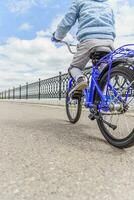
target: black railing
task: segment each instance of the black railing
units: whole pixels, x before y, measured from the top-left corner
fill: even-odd
[[[59,75],[54,77],[43,80],[39,79],[37,82],[31,83],[26,83],[25,85],[14,88],[16,87],[14,87],[11,89],[10,89],[0,92],[0,99],[38,99],[55,98],[60,100],[61,98],[65,98],[68,84],[69,76],[66,72],[66,74],[61,74],[63,73],[59,72]],[[86,75],[91,73],[91,67],[88,68],[87,67],[84,73],[86,74]]]
[[[30,84],[26,83],[25,85],[17,87],[18,88],[13,87],[12,89],[5,90],[1,92],[0,93],[0,99],[39,99],[44,99],[53,98],[61,100],[59,99],[65,98],[67,90],[68,85],[69,75],[68,74],[64,74],[62,75],[60,71],[59,74],[59,75],[54,77],[43,80],[39,79],[37,82],[31,83]],[[91,67],[85,69],[84,74],[89,77],[91,74]],[[117,79],[115,85],[117,84],[118,86],[118,81]],[[123,86],[125,82],[123,83],[122,84],[122,88]]]
[[[39,79],[37,82],[31,83],[30,84],[26,83],[25,85],[10,89],[0,92],[0,99],[37,99],[52,98],[57,98],[59,99],[64,98],[67,90],[67,88],[69,76],[68,74],[64,74],[62,75],[60,71],[59,74],[59,75],[54,77],[43,80]]]

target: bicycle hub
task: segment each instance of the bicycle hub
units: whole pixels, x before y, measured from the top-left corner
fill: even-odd
[[[121,102],[120,104],[118,103],[119,104],[112,103],[109,105],[110,111],[116,111],[120,112],[124,110],[123,104]]]

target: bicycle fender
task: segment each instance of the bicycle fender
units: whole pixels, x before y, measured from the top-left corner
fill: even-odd
[[[120,64],[124,64],[122,65],[126,64],[130,66],[134,66],[133,65],[134,60],[133,62],[130,62],[129,58],[123,59],[125,58],[121,59],[113,60],[112,64],[112,68],[113,68]],[[100,74],[100,76],[98,78],[98,86],[100,81],[101,80],[105,73],[107,73],[109,69],[109,65],[107,64]],[[95,99],[95,96],[97,91],[95,88],[93,96],[93,103]]]

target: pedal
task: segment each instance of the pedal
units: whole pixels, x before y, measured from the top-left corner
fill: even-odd
[[[82,97],[82,91],[74,91],[74,93],[73,91],[71,95],[70,95],[72,99],[78,99]]]
[[[92,113],[90,114],[89,114],[88,118],[92,121],[96,119],[94,114]]]

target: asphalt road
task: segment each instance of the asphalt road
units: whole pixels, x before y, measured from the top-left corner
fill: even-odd
[[[75,125],[71,125],[67,120],[64,108],[62,107],[44,106],[38,105],[0,102],[0,187],[0,200],[83,200],[134,200],[134,148],[123,150],[116,149],[108,144],[107,143],[100,133],[95,122],[91,122],[87,119],[88,113],[84,112],[79,123]]]

